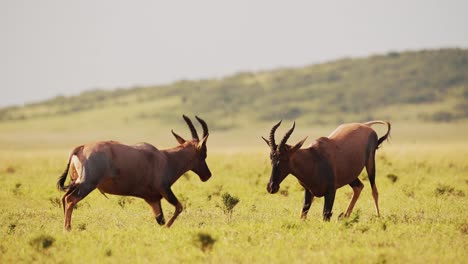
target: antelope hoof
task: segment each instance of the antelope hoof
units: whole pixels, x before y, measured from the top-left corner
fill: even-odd
[[[345,218],[345,215],[343,211],[342,213],[340,213],[339,217],[338,215],[338,220],[343,220],[341,219]]]
[[[329,222],[332,215],[332,212],[327,212],[323,214],[323,221]]]
[[[163,214],[161,214],[157,216],[156,219],[157,223],[162,226],[163,225],[165,225],[165,219]]]

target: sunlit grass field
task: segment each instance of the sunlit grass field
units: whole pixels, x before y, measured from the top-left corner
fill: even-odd
[[[203,184],[193,172],[187,173],[173,186],[173,191],[186,208],[170,229],[158,226],[149,207],[144,201],[137,198],[108,195],[108,199],[95,190],[80,203],[73,214],[71,232],[63,232],[64,215],[60,203],[61,194],[55,187],[56,180],[66,166],[68,152],[79,139],[88,142],[95,139],[87,133],[67,140],[65,135],[57,136],[58,143],[47,148],[47,142],[54,142],[54,137],[38,139],[34,136],[18,129],[0,129],[0,142],[6,146],[0,150],[0,263],[143,263],[150,262],[173,263],[422,263],[465,263],[468,257],[468,142],[462,138],[467,124],[452,127],[448,137],[434,125],[434,129],[412,129],[394,124],[395,135],[377,151],[377,173],[376,180],[380,195],[381,218],[376,218],[370,186],[365,173],[361,174],[365,187],[350,218],[338,221],[338,215],[346,209],[352,193],[351,187],[346,186],[338,190],[330,223],[322,221],[323,198],[315,198],[307,221],[299,220],[303,197],[303,190],[291,174],[283,183],[278,194],[270,195],[265,191],[270,172],[267,148],[258,136],[266,135],[270,127],[250,132],[250,138],[243,141],[247,134],[238,133],[235,137],[213,131],[208,146],[208,163],[214,176]],[[138,142],[132,136],[102,131],[97,136],[112,139],[120,137],[130,144]],[[172,215],[174,208],[163,200],[163,209],[167,220]],[[299,129],[290,141],[300,140],[308,131]],[[175,141],[165,129],[167,136],[166,146],[175,146]],[[149,134],[142,138],[158,146],[158,140],[151,140]],[[236,198],[240,201],[232,208],[233,204],[226,197]],[[313,142],[314,133],[306,144]],[[311,129],[315,133],[329,134]]]

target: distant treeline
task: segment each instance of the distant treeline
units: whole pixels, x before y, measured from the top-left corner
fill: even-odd
[[[180,112],[197,113],[212,120],[218,120],[218,127],[230,128],[241,122],[269,122],[281,119],[301,119],[310,124],[325,123],[338,123],[350,119],[357,121],[375,118],[396,119],[414,119],[424,121],[447,122],[468,118],[468,49],[443,49],[411,52],[392,52],[387,54],[355,59],[347,58],[327,63],[299,68],[288,68],[259,72],[250,72],[240,73],[221,79],[186,81],[180,81],[169,85],[149,87],[137,87],[110,91],[98,90],[88,91],[76,96],[65,97],[61,96],[41,102],[19,107],[11,107],[0,109],[0,121],[19,120],[42,117],[66,115],[117,105],[136,108],[143,103],[153,103],[160,105],[154,112],[141,110],[135,114],[134,118],[151,119],[170,119],[178,118]],[[162,108],[160,104],[166,100],[172,101]],[[399,106],[405,107],[405,113],[398,111]]]

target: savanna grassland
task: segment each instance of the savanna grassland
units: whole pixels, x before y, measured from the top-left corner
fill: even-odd
[[[141,199],[109,195],[108,200],[96,190],[82,201],[74,212],[71,232],[63,232],[63,211],[60,206],[61,193],[55,189],[55,182],[65,167],[68,148],[4,150],[0,151],[0,233],[0,262],[86,263],[197,262],[230,263],[302,263],[307,262],[330,263],[463,263],[467,258],[468,232],[467,196],[468,192],[468,143],[456,137],[458,132],[455,125],[451,131],[456,140],[438,143],[399,141],[398,124],[394,124],[395,133],[391,142],[385,142],[377,156],[377,183],[380,192],[381,218],[376,217],[366,173],[361,174],[365,187],[351,217],[343,221],[336,218],[346,208],[352,192],[348,185],[338,190],[331,222],[322,222],[323,198],[315,198],[307,221],[298,219],[304,192],[292,175],[287,178],[276,195],[267,194],[266,187],[270,171],[267,147],[242,151],[214,147],[207,160],[214,177],[203,184],[194,173],[186,173],[173,187],[174,192],[186,207],[171,229],[158,226],[147,204]],[[173,214],[173,207],[164,201],[162,206],[167,218]],[[291,138],[298,141],[298,135]]]
[[[295,69],[282,69],[253,73],[241,73],[218,80],[183,81],[164,86],[92,91],[69,97],[60,96],[46,101],[0,109],[0,263],[189,263],[466,263],[468,256],[468,148],[468,51],[460,48],[428,51],[393,53],[357,59],[347,59]],[[207,162],[214,176],[203,184],[193,172],[186,173],[172,187],[185,209],[170,229],[158,226],[148,205],[138,198],[104,195],[95,190],[79,204],[73,213],[71,233],[63,230],[64,219],[60,193],[54,185],[65,168],[69,151],[76,145],[101,140],[116,140],[128,144],[146,141],[162,149],[177,146],[170,129],[187,138],[190,133],[181,117],[184,112],[191,117],[196,114],[205,119],[210,129]],[[285,179],[278,194],[267,194],[266,186],[270,173],[269,149],[261,139],[279,119],[285,120],[277,132],[279,138],[296,119],[296,129],[289,141],[292,145],[308,135],[307,146],[320,136],[326,136],[340,123],[385,119],[392,122],[392,137],[377,153],[376,165],[381,217],[376,217],[369,181],[364,171],[360,176],[365,186],[352,215],[348,219],[338,220],[338,215],[346,209],[353,190],[348,185],[338,190],[330,223],[322,221],[323,198],[315,198],[306,221],[299,218],[303,197],[303,190],[292,175]],[[172,216],[174,208],[163,200],[162,206],[167,220]],[[375,128],[381,136],[385,129],[376,124]]]

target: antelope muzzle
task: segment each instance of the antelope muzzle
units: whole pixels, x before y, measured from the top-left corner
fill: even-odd
[[[267,186],[267,190],[270,194],[274,194],[278,192],[279,188],[279,185],[275,184],[271,182],[269,182]]]
[[[280,187],[279,182],[278,184],[279,171],[277,166],[273,166],[272,171],[272,173],[268,184],[267,185],[267,190],[270,194],[274,194],[277,193]]]

